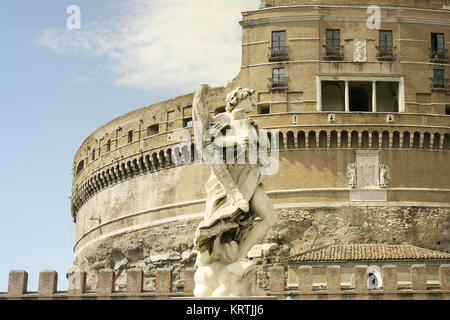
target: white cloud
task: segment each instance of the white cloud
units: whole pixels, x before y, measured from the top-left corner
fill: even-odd
[[[47,29],[38,38],[39,44],[52,50],[57,54],[78,54],[99,60],[99,71],[104,75],[112,78],[115,84],[147,90],[171,87],[190,91],[200,83],[207,83],[214,86],[224,85],[239,73],[241,50],[241,28],[238,23],[241,19],[241,11],[256,9],[261,1],[256,0],[129,0],[118,3],[116,15],[104,21],[81,25],[81,30],[74,31],[63,29]]]

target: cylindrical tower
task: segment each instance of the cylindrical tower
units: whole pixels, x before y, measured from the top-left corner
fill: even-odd
[[[280,215],[280,222],[265,240],[273,250],[260,257],[260,285],[265,286],[264,265],[283,262],[288,255],[323,244],[336,243],[403,243],[450,252],[450,92],[447,87],[450,68],[447,48],[450,43],[450,8],[444,0],[416,1],[392,0],[373,0],[369,9],[365,0],[268,0],[262,2],[260,9],[243,13],[241,24],[243,30],[241,71],[229,85],[211,90],[208,103],[212,114],[224,112],[226,94],[235,87],[242,86],[256,89],[253,118],[273,134],[273,154],[279,154],[279,169],[264,185]],[[210,168],[199,160],[192,139],[192,93],[131,112],[108,123],[88,137],[75,155],[72,197],[72,215],[76,222],[75,262],[89,273],[88,282],[95,283],[95,270],[112,267],[120,280],[127,268],[138,266],[145,270],[146,285],[151,287],[155,268],[163,266],[172,267],[179,282],[178,270],[193,266],[195,252],[191,252],[193,232],[202,217],[205,197],[204,185]]]

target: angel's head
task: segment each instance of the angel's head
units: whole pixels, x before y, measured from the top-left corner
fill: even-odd
[[[255,92],[255,90],[246,88],[239,87],[227,95],[227,102],[226,111],[231,112],[239,105],[239,109],[243,109],[247,112],[251,112],[253,108],[254,105],[252,101],[251,97]]]

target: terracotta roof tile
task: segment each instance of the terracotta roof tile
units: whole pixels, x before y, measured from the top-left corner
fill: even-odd
[[[303,252],[287,259],[287,262],[316,261],[335,261],[358,260],[406,260],[429,259],[450,259],[450,254],[438,251],[417,247],[410,245],[368,244],[353,244],[349,245],[328,245]]]

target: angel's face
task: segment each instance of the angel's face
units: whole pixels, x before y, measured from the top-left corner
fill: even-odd
[[[252,100],[250,95],[245,99],[240,101],[236,109],[244,110],[247,113],[249,113],[253,111],[253,108],[255,105]]]

